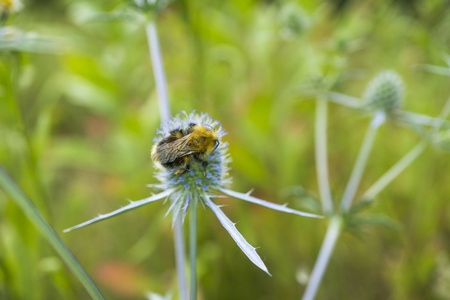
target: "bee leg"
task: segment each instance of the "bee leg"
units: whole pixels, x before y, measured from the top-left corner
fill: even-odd
[[[177,169],[174,173],[177,175],[182,175],[188,170],[184,169],[179,169],[178,171]]]
[[[180,175],[184,174],[186,172],[190,171],[190,166],[189,164],[184,167],[186,168],[182,168],[176,171],[175,174]]]
[[[191,168],[190,163],[190,159],[188,157],[184,157],[180,159],[182,160],[182,161],[180,169],[178,169],[175,173],[175,174],[180,175],[184,174],[186,172],[190,171]]]

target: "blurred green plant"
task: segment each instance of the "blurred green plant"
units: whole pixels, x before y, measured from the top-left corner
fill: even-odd
[[[380,225],[390,228],[398,228],[398,223],[383,215],[361,216],[362,210],[390,183],[424,151],[429,142],[444,123],[450,111],[450,97],[446,103],[439,117],[430,124],[432,128],[428,136],[423,136],[423,140],[402,158],[365,192],[358,203],[352,207],[357,191],[374,143],[377,131],[387,118],[395,119],[400,112],[403,95],[403,85],[399,76],[392,71],[384,71],[375,77],[370,83],[365,92],[365,100],[356,100],[359,104],[350,103],[350,107],[354,108],[362,106],[371,111],[372,119],[363,141],[350,177],[340,203],[340,211],[334,209],[329,187],[326,144],[326,122],[327,106],[322,94],[318,98],[316,108],[316,157],[317,173],[323,209],[330,217],[329,225],[323,243],[303,297],[304,300],[313,300],[316,295],[329,261],[342,230],[347,229],[357,231],[368,225]],[[422,125],[420,115],[414,115],[410,120],[414,122],[418,118],[416,125]],[[336,94],[331,94],[331,97],[339,98],[338,102],[343,99],[350,99]]]
[[[54,47],[47,43],[48,38],[43,38],[35,33],[26,33],[13,27],[4,26],[7,22],[11,14],[16,12],[23,6],[19,1],[0,1],[0,10],[0,51],[3,57],[12,57],[10,65],[5,60],[0,63],[2,83],[1,99],[2,115],[0,130],[3,134],[2,140],[3,144],[2,152],[8,152],[7,147],[16,144],[16,149],[27,154],[30,165],[26,167],[33,177],[33,183],[39,191],[38,204],[42,208],[46,201],[41,182],[37,174],[36,152],[34,148],[21,111],[14,94],[17,84],[17,76],[20,72],[20,65],[16,63],[15,59],[22,59],[22,52],[54,53]],[[19,208],[54,249],[82,284],[93,299],[104,299],[98,288],[81,265],[55,231],[44,218],[43,214],[49,214],[46,209],[42,214],[17,184],[0,165],[0,184],[9,199],[12,199]],[[34,291],[16,291],[11,287],[9,294],[13,297],[25,296],[33,298]],[[22,274],[18,276],[25,278],[29,275]],[[12,161],[4,162],[10,167]],[[6,269],[7,262],[3,267]],[[12,124],[11,128],[7,127]]]
[[[449,245],[448,228],[449,161],[439,146],[445,147],[449,121],[431,117],[437,115],[443,98],[448,96],[448,78],[410,71],[426,68],[447,76],[447,66],[437,66],[448,46],[449,9],[444,1],[349,1],[338,9],[328,1],[179,1],[171,3],[157,15],[158,30],[172,105],[179,110],[207,111],[224,122],[233,160],[231,174],[235,191],[255,188],[254,196],[283,204],[287,200],[279,191],[301,183],[305,191],[293,190],[288,201],[291,207],[322,214],[320,196],[308,191],[320,189],[315,180],[314,143],[315,105],[317,98],[326,102],[328,171],[331,178],[330,196],[343,195],[348,172],[363,132],[360,120],[369,115],[366,99],[346,95],[364,95],[363,81],[380,69],[393,69],[403,76],[405,103],[380,129],[356,195],[357,201],[339,224],[365,241],[344,233],[339,238],[317,298],[374,299],[445,299],[445,259]],[[1,34],[12,32],[0,45],[10,50],[0,52],[0,162],[57,231],[99,212],[113,210],[127,197],[139,200],[147,183],[156,183],[151,174],[150,151],[155,130],[161,125],[156,87],[152,79],[145,30],[149,15],[121,1],[80,1],[70,2],[27,2],[19,14],[10,14]],[[228,205],[220,209],[231,219],[239,220],[239,231],[256,245],[261,245],[273,278],[250,266],[229,236],[220,234],[222,229],[211,212],[199,213],[197,232],[198,251],[197,255],[198,297],[204,299],[300,299],[324,231],[323,222],[272,213],[257,206],[216,198],[215,203]],[[65,235],[64,239],[108,299],[139,299],[149,290],[162,294],[176,286],[173,252],[173,234],[156,203],[95,227]],[[5,195],[0,192],[0,299],[85,299],[88,295],[29,222],[24,222],[22,211]],[[397,228],[401,224],[400,231],[372,229],[361,222]],[[25,37],[36,41],[24,43],[19,55],[14,47]],[[319,83],[323,93],[312,93]],[[334,198],[332,209],[340,209]],[[351,105],[355,110],[334,103]],[[394,188],[384,188],[392,181]]]

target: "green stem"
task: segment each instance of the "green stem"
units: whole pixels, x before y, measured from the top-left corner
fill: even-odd
[[[179,300],[188,300],[188,293],[186,277],[185,262],[186,262],[184,244],[185,246],[181,215],[178,215],[174,225],[174,241],[176,264],[177,271],[179,290]]]
[[[195,300],[197,295],[197,287],[196,268],[197,234],[197,211],[198,197],[194,194],[191,199],[190,208],[190,234],[189,238],[190,240],[190,254],[189,252],[190,260],[190,300]]]
[[[390,183],[420,155],[426,148],[427,144],[424,140],[418,144],[385,173],[363,194],[362,199],[372,199],[380,192]]]
[[[328,264],[330,258],[332,254],[337,241],[342,229],[342,219],[338,216],[334,216],[331,220],[329,225],[317,259],[310,277],[307,287],[303,296],[302,300],[313,300],[315,297],[322,280],[324,274]]]
[[[146,32],[150,55],[152,63],[155,82],[158,97],[161,121],[165,129],[170,117],[170,108],[167,84],[161,52],[156,24],[152,17],[146,24]],[[176,262],[180,299],[185,300],[187,299],[187,283],[185,265],[185,243],[181,219],[178,218],[175,223],[174,228],[174,242]]]
[[[93,299],[104,299],[102,294],[84,269],[81,265],[51,226],[46,221],[37,209],[33,203],[8,175],[1,165],[0,168],[0,185],[4,190],[20,208],[27,217],[43,235],[64,261],[80,281]]]
[[[322,204],[323,211],[328,214],[331,214],[333,211],[333,205],[332,198],[330,190],[328,170],[327,159],[327,109],[328,105],[327,100],[322,97],[318,97],[316,106],[315,141],[315,150],[316,162],[317,178],[319,187],[320,197]]]
[[[166,126],[165,122],[169,120],[170,116],[170,112],[168,91],[164,69],[162,57],[161,53],[156,25],[152,18],[146,25],[146,31],[150,54],[152,63],[159,103],[160,113],[161,118],[163,122],[163,126]]]
[[[354,198],[367,162],[370,153],[375,139],[378,128],[384,123],[385,117],[384,112],[379,111],[374,114],[372,121],[368,129],[365,137],[363,142],[350,178],[343,196],[341,203],[341,208],[343,212],[348,211]]]

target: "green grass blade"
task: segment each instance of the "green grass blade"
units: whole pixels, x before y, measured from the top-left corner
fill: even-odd
[[[75,257],[53,229],[42,216],[30,199],[25,194],[6,172],[0,164],[0,185],[4,190],[8,194],[24,213],[27,217],[37,228],[43,235],[81,282],[93,299],[105,299],[95,284]]]

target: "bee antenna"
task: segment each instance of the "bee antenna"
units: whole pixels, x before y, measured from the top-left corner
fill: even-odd
[[[204,125],[204,126],[209,127],[212,131],[216,131],[216,129],[209,125],[205,124]]]

